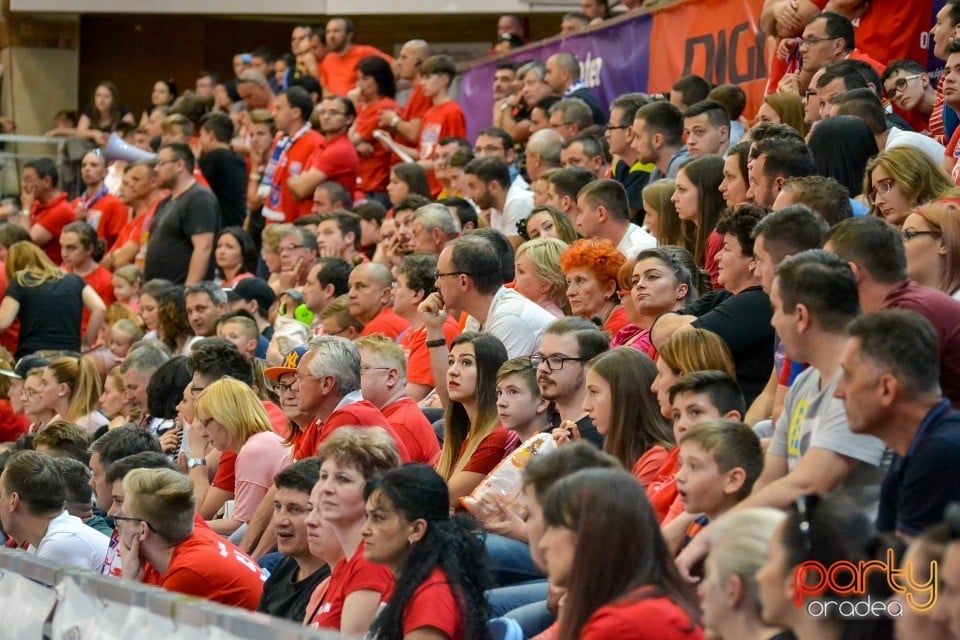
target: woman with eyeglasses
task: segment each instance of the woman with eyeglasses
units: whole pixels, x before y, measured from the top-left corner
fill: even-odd
[[[251,520],[256,509],[271,486],[276,473],[291,461],[290,451],[279,435],[274,432],[263,406],[251,388],[237,380],[228,377],[221,379],[207,387],[197,395],[194,406],[195,421],[212,447],[220,451],[231,451],[237,454],[235,465],[235,504],[232,514],[224,519],[211,521],[211,528],[224,535],[229,535]],[[199,462],[189,468],[190,478],[200,490],[210,486],[205,462]]]
[[[870,213],[882,218],[899,229],[915,207],[937,200],[960,198],[960,191],[944,171],[933,163],[925,153],[916,148],[908,146],[899,146],[884,151],[867,163],[863,187],[864,194],[868,195],[871,207]]]
[[[436,471],[447,481],[451,508],[460,509],[459,499],[470,494],[506,455],[512,435],[500,424],[496,406],[496,378],[499,368],[508,358],[504,345],[495,336],[474,332],[468,332],[460,335],[452,341],[448,358],[447,378],[446,382],[448,398],[444,413],[443,443]]]
[[[482,539],[474,521],[450,514],[448,488],[443,479],[427,465],[410,464],[368,481],[363,489],[366,502],[366,519],[361,530],[364,541],[364,556],[367,561],[388,567],[395,577],[395,585],[390,599],[372,624],[369,637],[379,640],[398,640],[410,638],[453,639],[468,638],[478,640],[490,637],[487,625],[489,607],[484,592],[490,585]]]
[[[543,519],[546,529],[537,544],[545,562],[551,586],[567,589],[559,613],[558,640],[598,640],[612,638],[631,640],[699,640],[703,638],[695,594],[679,575],[643,489],[632,475],[620,470],[587,469],[559,479],[549,490],[543,500]]]
[[[917,283],[940,291],[960,300],[960,205],[952,202],[935,202],[914,209],[905,219],[901,232],[906,254],[908,277]]]
[[[828,569],[838,563],[850,563],[854,566],[876,560],[885,563],[890,542],[877,535],[870,519],[851,502],[843,497],[807,495],[797,500],[771,538],[765,560],[755,577],[760,590],[761,616],[764,623],[788,629],[797,640],[881,640],[892,638],[892,620],[885,615],[857,616],[843,616],[839,602],[848,607],[869,597],[872,602],[885,602],[891,594],[883,571],[866,572],[863,592],[852,595],[838,591],[837,587],[821,583],[822,590],[814,592],[813,583],[826,577],[802,568],[803,563],[818,563]],[[853,577],[849,571],[836,571],[835,585],[848,585]],[[825,603],[828,599],[835,602],[829,609]],[[810,583],[811,589],[806,591],[800,587]]]

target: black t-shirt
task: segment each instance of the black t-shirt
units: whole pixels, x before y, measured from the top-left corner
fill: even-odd
[[[214,149],[200,158],[199,165],[202,173],[218,201],[221,215],[221,227],[242,225],[246,216],[245,190],[247,181],[246,166],[242,158],[236,153],[229,149]]]
[[[643,211],[642,190],[649,182],[650,172],[642,170],[632,170],[631,166],[621,160],[614,165],[613,174],[613,179],[622,184],[627,192],[629,207],[631,211],[636,213],[637,218],[635,221],[638,225],[643,223]]]
[[[18,346],[15,356],[18,359],[39,350],[62,350],[79,352],[81,347],[80,329],[83,306],[82,293],[86,283],[77,275],[68,273],[61,279],[48,281],[38,286],[22,286],[15,277],[10,281],[5,294],[19,303],[18,317],[21,321]]]
[[[576,421],[576,425],[582,439],[592,444],[602,450],[604,443],[604,436],[600,434],[594,425],[589,415],[585,415],[580,420]],[[559,414],[555,411],[551,405],[548,426],[542,433],[550,433],[552,430],[561,426],[562,421]]]
[[[92,105],[88,105],[83,111],[82,114],[87,116],[90,120],[90,124],[89,128],[109,133],[117,130],[122,119],[131,113],[126,107],[120,106],[118,110],[118,115],[117,119],[108,125],[101,126],[99,122],[99,116]]]
[[[292,558],[286,557],[279,563],[264,585],[260,602],[257,611],[300,623],[303,621],[310,598],[317,586],[325,579],[330,576],[331,570],[329,566],[325,565],[302,581],[297,582],[296,578],[299,568],[297,562]]]
[[[934,409],[933,420],[923,431],[913,448],[904,459],[896,455],[882,486],[879,511],[877,519],[877,529],[882,532],[901,531],[910,536],[916,536],[929,527],[943,521],[943,514],[947,505],[960,500],[960,474],[956,473],[960,461],[960,412],[951,411],[949,405],[945,403]]]
[[[184,284],[188,273],[190,259],[193,251],[192,236],[205,233],[216,233],[218,229],[219,206],[212,192],[197,183],[176,198],[168,197],[159,204],[148,242],[144,272],[144,281],[161,277],[176,284]],[[212,279],[214,262],[211,258],[205,279]]]
[[[591,109],[594,124],[602,125],[606,125],[608,121],[608,113],[602,107],[599,102],[587,88],[580,88],[564,98],[577,98],[583,100]]]
[[[723,339],[732,353],[738,380],[748,407],[764,388],[771,375],[773,364],[774,331],[771,325],[772,309],[768,297],[758,285],[748,288],[737,294],[723,298],[714,307],[696,314],[699,318],[692,323],[692,327],[710,330]]]

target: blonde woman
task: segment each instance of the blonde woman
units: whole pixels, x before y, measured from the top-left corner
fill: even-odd
[[[272,485],[275,475],[291,461],[290,451],[279,435],[274,432],[262,404],[250,387],[234,379],[228,377],[219,380],[203,390],[197,397],[194,405],[195,419],[190,430],[199,428],[212,447],[220,451],[234,451],[237,455],[235,466],[235,502],[231,516],[210,523],[214,530],[224,535],[232,534],[243,524],[251,520],[256,509]],[[192,456],[188,462],[189,474],[197,493],[197,503],[201,505],[210,485],[205,458]],[[191,456],[203,454],[199,451],[191,451]]]
[[[960,300],[960,206],[952,202],[936,202],[916,208],[905,220],[901,232],[906,254],[908,277],[917,283],[940,291]]]
[[[717,536],[704,565],[705,575],[698,588],[705,631],[714,637],[726,639],[749,640],[766,640],[776,637],[782,630],[770,627],[760,619],[760,607],[759,590],[754,576],[763,564],[772,536],[786,516],[782,511],[764,508],[751,508],[729,513],[715,522]]]
[[[55,266],[40,247],[30,242],[17,242],[9,248],[5,269],[8,286],[0,307],[0,332],[6,330],[16,319],[20,319],[19,344],[15,355],[17,359],[40,350],[58,350],[78,352],[93,347],[105,316],[106,306],[94,289],[74,274],[69,274]],[[85,307],[90,313],[85,335],[81,338],[81,315]]]
[[[110,370],[107,374],[99,401],[100,409],[109,421],[108,428],[112,429],[128,423],[132,410],[126,398],[123,380],[119,365]]]
[[[899,229],[914,208],[933,201],[947,198],[952,199],[960,198],[960,189],[951,181],[950,177],[923,152],[916,148],[907,146],[899,146],[884,151],[868,162],[865,168],[863,194],[869,198],[870,214],[881,217]]]
[[[515,256],[515,285],[518,292],[559,318],[570,313],[569,303],[566,297],[567,282],[560,266],[560,257],[568,245],[560,239],[543,237],[527,241],[519,246]]]
[[[101,387],[99,374],[93,361],[89,358],[79,358],[67,356],[52,359],[43,372],[41,378],[42,383],[40,401],[41,408],[52,410],[56,412],[52,420],[63,420],[77,425],[92,436],[96,431],[110,422],[98,409]]]

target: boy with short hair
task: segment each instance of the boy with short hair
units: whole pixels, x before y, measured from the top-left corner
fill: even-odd
[[[238,351],[249,359],[254,357],[259,343],[260,333],[256,323],[252,318],[241,315],[233,315],[218,322],[217,329],[218,337],[228,340],[237,347]]]
[[[496,389],[497,395],[497,410],[502,426],[516,433],[522,443],[548,427],[547,417],[548,401],[542,398],[536,376],[536,369],[532,366],[529,356],[521,356],[506,361],[500,368],[497,375]]]
[[[763,455],[759,439],[750,428],[738,421],[722,419],[712,419],[698,424],[687,431],[680,440],[679,469],[676,476],[677,489],[685,511],[690,514],[699,514],[687,528],[684,545],[705,526],[722,515],[750,493],[763,468]]]
[[[689,374],[679,379],[670,389],[670,399],[672,406],[674,425],[674,438],[679,443],[691,428],[704,421],[712,419],[722,419],[741,420],[746,410],[744,398],[738,384],[728,375],[719,371],[702,371]],[[648,487],[648,496],[662,525],[666,525],[683,512],[683,503],[677,492],[676,475],[678,471],[680,450],[679,445],[669,452],[655,479]]]

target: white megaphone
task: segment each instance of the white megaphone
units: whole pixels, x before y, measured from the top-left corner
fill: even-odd
[[[123,141],[119,134],[115,132],[110,135],[104,150],[104,158],[109,162],[119,160],[132,164],[144,160],[156,160],[156,154],[135,147]]]

